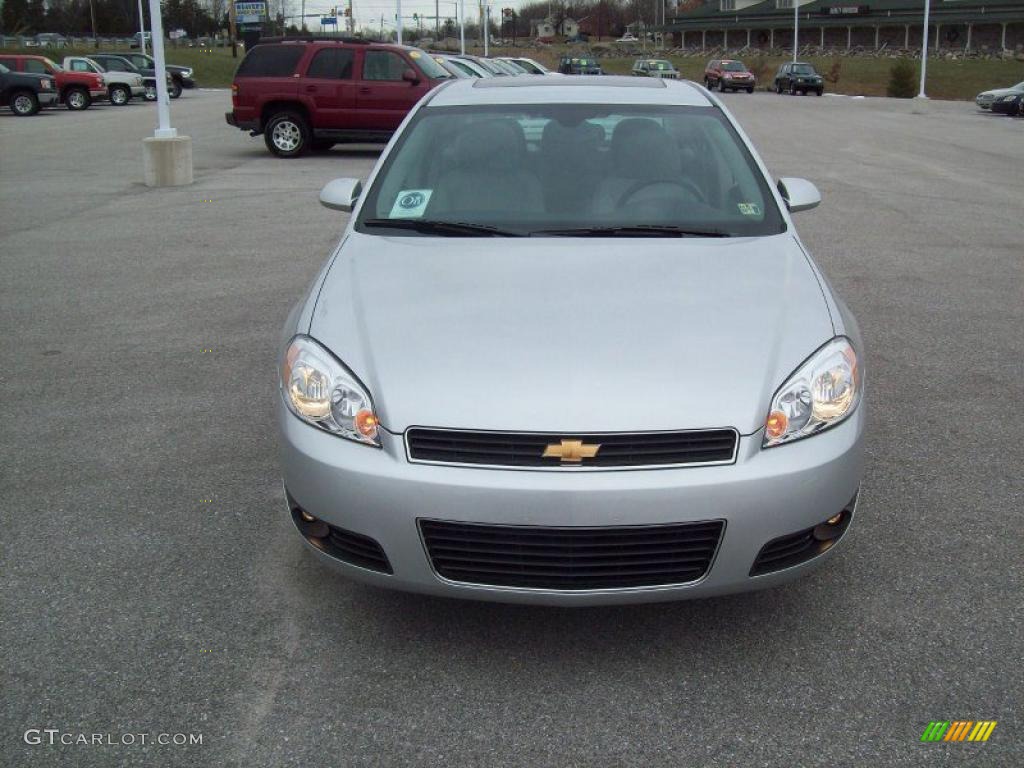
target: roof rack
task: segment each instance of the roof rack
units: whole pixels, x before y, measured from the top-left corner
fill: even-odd
[[[288,36],[260,37],[259,44],[290,42],[312,43],[327,42],[338,42],[368,45],[375,42],[362,37],[344,36],[307,36],[292,35]]]

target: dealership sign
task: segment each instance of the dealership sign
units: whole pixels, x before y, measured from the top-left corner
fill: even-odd
[[[236,17],[238,22],[243,24],[258,23],[266,16],[266,2],[247,2],[236,2],[235,7]]]

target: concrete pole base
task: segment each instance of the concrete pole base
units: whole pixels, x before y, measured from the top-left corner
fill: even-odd
[[[179,186],[193,184],[192,142],[189,136],[177,136],[172,138],[161,138],[151,137],[144,139],[144,180],[147,187]]]
[[[917,96],[912,99],[911,110],[912,114],[918,114],[922,115],[929,114],[931,110],[930,101],[926,96]]]

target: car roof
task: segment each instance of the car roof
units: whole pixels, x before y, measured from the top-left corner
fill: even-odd
[[[495,104],[547,104],[564,103],[591,104],[711,106],[711,102],[696,85],[688,81],[620,76],[582,76],[571,78],[551,78],[540,75],[524,75],[520,77],[464,80],[449,82],[436,91],[428,103],[427,107],[460,106]]]

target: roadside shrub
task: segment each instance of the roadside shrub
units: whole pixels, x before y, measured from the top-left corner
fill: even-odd
[[[887,96],[895,98],[913,98],[917,92],[917,69],[914,63],[907,59],[900,59],[894,63],[890,70],[890,76],[887,91]]]
[[[837,58],[833,63],[828,73],[824,74],[824,79],[832,85],[838,84],[840,80],[842,67],[842,60]]]

